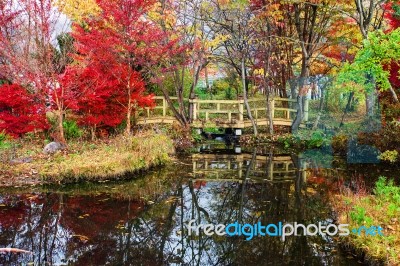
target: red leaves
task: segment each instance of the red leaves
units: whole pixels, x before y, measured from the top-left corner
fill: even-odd
[[[394,4],[395,5],[397,5],[397,9],[400,9],[400,5],[395,3],[390,2],[386,4],[385,5],[385,12],[386,10],[385,17],[389,23],[389,28],[387,32],[389,32],[399,27],[400,27],[400,16],[396,15],[395,8]],[[390,70],[390,75],[389,80],[391,84],[394,88],[400,88],[400,81],[399,74],[400,66],[400,62],[393,62],[389,65],[384,66],[385,68]]]
[[[22,85],[26,88],[15,85],[2,87],[0,99],[0,130],[5,129],[8,133],[18,136],[35,129],[44,127],[44,109],[55,110],[59,117],[71,110],[76,113],[80,124],[94,128],[105,126],[114,127],[130,119],[138,108],[154,106],[153,95],[146,95],[145,83],[140,72],[148,70],[169,70],[177,66],[168,60],[184,53],[184,49],[175,33],[163,30],[162,26],[151,20],[150,11],[154,10],[155,0],[95,0],[102,11],[99,15],[89,17],[80,24],[74,24],[72,34],[75,47],[73,53],[74,64],[70,66],[61,65],[53,66],[57,55],[51,42],[57,17],[50,0],[28,2],[24,0],[21,4],[21,10],[33,13],[31,25],[35,25],[34,37],[41,42],[28,46],[18,22],[25,23],[19,14],[12,11],[12,2],[0,3],[0,58],[5,58],[9,64],[0,64],[0,71],[6,79]],[[5,40],[10,33],[5,31],[12,29],[19,34],[9,40]],[[17,53],[12,49],[18,47],[21,41],[21,52],[27,46],[26,54]],[[27,93],[27,87],[31,90],[32,94]],[[32,58],[29,54],[36,54]],[[15,99],[10,102],[9,97]],[[72,50],[62,51],[66,53]]]
[[[139,107],[152,106],[153,100],[151,95],[145,96],[145,84],[140,74],[137,70],[150,63],[155,63],[154,58],[161,51],[155,51],[159,40],[162,39],[162,31],[145,18],[146,13],[154,2],[143,0],[121,0],[113,1],[97,0],[98,4],[103,11],[99,18],[87,19],[85,28],[81,25],[74,25],[73,35],[77,52],[75,59],[78,65],[70,69],[71,72],[64,85],[76,84],[74,89],[79,96],[77,100],[77,105],[81,118],[81,124],[93,127],[109,126],[113,127],[119,124]]]
[[[25,88],[15,84],[13,85],[4,85],[0,86],[0,132],[4,130],[8,134],[18,137],[28,132],[34,131],[36,129],[43,129],[48,128],[45,119],[45,112],[35,100],[33,96],[27,92]]]
[[[385,9],[385,17],[387,20],[389,24],[389,30],[387,31],[391,31],[399,27],[400,27],[400,16],[396,14],[396,8],[400,10],[400,4],[391,2],[389,2],[384,5]]]

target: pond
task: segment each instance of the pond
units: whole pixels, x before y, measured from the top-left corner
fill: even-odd
[[[79,184],[75,185],[4,189],[0,193],[0,247],[18,248],[32,253],[9,252],[0,254],[0,265],[360,265],[357,261],[340,249],[334,236],[288,236],[284,240],[278,236],[255,236],[250,240],[246,240],[246,236],[208,235],[202,231],[189,233],[188,225],[191,220],[196,224],[228,224],[236,222],[243,224],[299,223],[308,224],[329,224],[335,222],[335,216],[330,207],[328,194],[336,193],[343,185],[355,190],[361,187],[368,188],[384,170],[377,166],[348,165],[340,158],[335,158],[332,169],[310,167],[310,160],[298,159],[302,156],[274,150],[270,147],[258,147],[251,150],[217,144],[208,144],[201,147],[194,154],[182,156],[169,166],[151,171],[130,181]]]

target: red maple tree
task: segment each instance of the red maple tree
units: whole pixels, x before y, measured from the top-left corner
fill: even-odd
[[[65,58],[59,55],[62,53],[54,45],[55,41],[54,37],[60,34],[62,30],[60,14],[54,6],[52,0],[22,0],[17,2],[12,0],[0,1],[0,73],[3,78],[15,84],[19,84],[25,88],[29,88],[30,91],[21,92],[21,94],[13,94],[17,103],[26,102],[25,96],[30,95],[35,98],[35,104],[42,106],[35,111],[40,112],[44,120],[46,111],[54,111],[57,115],[59,119],[58,127],[59,133],[57,139],[64,142],[63,123],[63,119],[66,109],[63,99],[58,88],[59,78],[65,66]],[[31,131],[30,124],[26,122],[27,128],[23,130],[19,129],[16,132]]]
[[[153,95],[145,95],[145,84],[139,72],[143,66],[155,61],[156,56],[160,53],[159,47],[163,39],[163,33],[156,24],[146,18],[146,14],[155,2],[144,0],[122,0],[112,1],[98,0],[97,2],[102,11],[99,17],[86,19],[84,24],[75,24],[73,34],[77,53],[74,58],[78,64],[72,68],[75,78],[70,79],[72,84],[77,87],[81,94],[77,101],[79,110],[82,115],[81,123],[94,129],[102,125],[113,126],[120,124],[122,120],[126,120],[126,133],[130,134],[132,115],[139,108],[153,105]]]
[[[29,94],[26,89],[19,85],[13,84],[11,85],[5,84],[0,87],[0,132],[4,131],[8,134],[15,137],[19,137],[27,132],[31,132],[37,129],[44,129],[48,127],[45,119],[42,114],[43,112],[42,107],[35,98],[33,94]]]
[[[388,27],[389,25],[387,32],[391,32],[395,29],[400,27],[400,4],[390,2],[386,4],[385,5],[385,11],[386,9],[385,17],[388,22]],[[394,88],[400,88],[400,80],[399,76],[400,66],[400,62],[393,62],[388,66],[385,67],[390,70],[390,75],[389,79],[391,83]]]

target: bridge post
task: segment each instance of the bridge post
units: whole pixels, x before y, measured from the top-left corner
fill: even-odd
[[[167,107],[167,102],[164,96],[163,99],[163,117],[166,117]]]
[[[239,103],[239,121],[242,122],[243,122],[244,118],[244,101],[242,96],[237,97],[239,98],[238,105]]]
[[[307,122],[308,122],[309,118],[309,99],[306,98],[304,102],[304,121]]]
[[[270,111],[272,115],[272,119],[276,118],[275,117],[275,100],[276,99],[272,98],[270,105],[271,110]]]
[[[197,119],[196,102],[196,96],[193,92],[190,96],[189,101],[189,121],[192,122]]]

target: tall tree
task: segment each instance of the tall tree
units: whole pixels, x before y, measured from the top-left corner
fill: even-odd
[[[296,131],[299,127],[304,115],[304,101],[308,88],[307,84],[310,73],[310,68],[312,61],[315,57],[316,53],[322,51],[327,45],[324,38],[330,26],[330,23],[335,14],[336,4],[329,3],[326,1],[318,1],[304,2],[292,1],[293,20],[296,30],[298,40],[301,51],[301,57],[300,72],[298,86],[298,97],[297,95],[298,109],[297,115],[292,125],[292,131]]]
[[[147,64],[156,64],[159,54],[164,52],[160,44],[164,41],[163,31],[152,21],[146,18],[149,11],[155,3],[154,1],[142,0],[120,0],[114,1],[98,0],[97,3],[102,11],[98,17],[90,17],[85,19],[83,24],[75,23],[73,35],[77,52],[75,59],[77,63],[76,69],[86,78],[84,92],[93,101],[97,100],[108,108],[107,103],[115,107],[115,103],[119,105],[125,116],[126,124],[126,134],[130,134],[132,125],[132,115],[138,108],[152,105],[152,95],[145,95],[144,85],[141,76],[138,72]]]
[[[66,28],[66,22],[54,6],[52,0],[23,0],[19,1],[9,0],[0,2],[0,56],[1,60],[0,69],[6,79],[15,84],[19,84],[26,88],[31,88],[31,94],[43,106],[39,110],[43,116],[50,106],[55,106],[59,120],[58,126],[59,132],[57,139],[65,142],[62,123],[64,115],[63,105],[53,92],[59,85],[59,78],[66,64],[67,57],[62,55],[57,44],[56,36],[63,32]]]
[[[293,78],[294,52],[295,43],[292,38],[295,31],[293,21],[288,18],[286,9],[291,7],[289,5],[278,0],[261,1],[257,0],[253,0],[251,3],[252,10],[255,15],[253,23],[253,28],[255,33],[253,38],[254,56],[253,63],[255,83],[259,86],[259,90],[265,94],[267,98],[267,110],[269,121],[269,133],[273,135],[273,128],[272,99],[276,94],[280,97],[287,98],[286,86],[289,80]]]
[[[221,48],[215,51],[215,55],[219,61],[228,65],[235,69],[237,73],[241,78],[243,98],[247,116],[251,121],[254,134],[257,135],[258,133],[257,125],[253,117],[248,100],[249,84],[250,79],[249,70],[250,60],[252,52],[252,40],[254,33],[251,23],[253,16],[248,1],[221,1],[215,0],[208,3],[209,7],[206,19],[208,27],[219,34],[223,35],[224,40]]]

